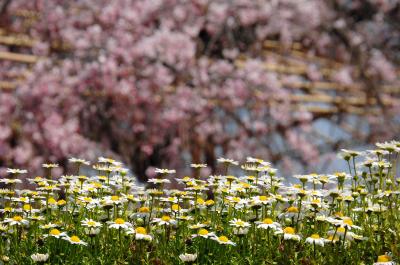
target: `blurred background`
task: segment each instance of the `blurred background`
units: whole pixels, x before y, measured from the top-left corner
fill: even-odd
[[[0,176],[4,178],[7,167],[28,169],[30,175],[42,174],[42,163],[52,162],[60,164],[57,174],[68,172],[68,158],[77,157],[92,160],[100,155],[122,160],[142,182],[154,174],[154,168],[175,168],[179,175],[191,174],[190,163],[207,163],[209,175],[219,170],[216,160],[220,156],[242,161],[248,156],[259,157],[272,162],[285,177],[295,173],[327,172],[342,169],[335,152],[343,148],[366,148],[378,141],[397,139],[400,131],[400,0],[112,0],[0,0]]]

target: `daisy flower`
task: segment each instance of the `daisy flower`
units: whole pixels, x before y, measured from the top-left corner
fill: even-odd
[[[59,165],[55,163],[46,163],[41,165],[43,166],[41,167],[46,168],[54,168],[59,167]]]
[[[78,236],[74,235],[70,237],[68,236],[64,237],[63,239],[71,243],[72,244],[78,245],[82,245],[86,246],[87,244],[87,243],[81,240]]]
[[[191,221],[195,219],[191,216],[185,215],[180,215],[182,216],[178,216],[177,218],[178,220],[187,221]]]
[[[250,223],[243,221],[244,220],[234,218],[233,220],[229,221],[229,224],[234,227],[239,228],[243,228],[250,227]]]
[[[236,165],[236,166],[239,165],[239,162],[234,160],[220,157],[220,158],[217,159],[217,162],[222,163]]]
[[[148,180],[148,183],[159,184],[170,183],[172,182],[168,179],[162,179],[152,178]]]
[[[263,159],[255,158],[249,156],[249,157],[246,158],[246,163],[256,163],[260,164],[264,162],[264,161]]]
[[[279,217],[285,216],[283,217],[287,218],[291,218],[297,216],[298,216],[299,212],[299,211],[298,207],[292,206],[291,206],[287,208],[285,212],[279,215]]]
[[[269,229],[276,230],[280,228],[282,226],[279,223],[275,222],[271,219],[269,218],[265,218],[261,223],[260,221],[256,222],[257,226],[257,228],[265,229]]]
[[[90,162],[83,159],[76,158],[72,157],[73,158],[69,158],[69,162],[74,163],[81,164],[90,165]]]
[[[327,239],[322,238],[317,234],[312,234],[311,236],[306,238],[306,243],[318,245],[323,247],[326,240]]]
[[[52,236],[50,237],[61,238],[67,236],[65,232],[62,232],[55,228],[53,229],[51,229],[49,233],[46,235],[45,236],[45,237]]]
[[[216,236],[211,238],[211,239],[216,241],[220,244],[227,245],[231,245],[235,246],[236,244],[230,240],[229,241],[228,237],[221,235],[223,236],[216,237]]]
[[[263,196],[258,196],[254,197],[252,201],[253,205],[266,205],[271,204],[276,201],[274,199],[274,198],[267,196],[261,195]]]
[[[374,265],[394,265],[396,264],[392,259],[390,256],[385,254],[386,255],[382,255],[378,256],[377,260],[378,261],[372,264]]]
[[[3,178],[5,179],[0,179],[0,183],[10,184],[14,184],[21,183],[23,182],[19,179],[11,179]],[[9,193],[13,193],[13,191],[11,190],[7,190]]]
[[[4,218],[6,219],[2,222],[4,223],[8,223],[9,227],[10,226],[18,225],[16,226],[28,225],[29,223],[29,221],[28,220],[23,218],[22,216],[17,215],[11,218]]]
[[[334,230],[330,230],[326,233],[328,233],[328,235],[333,236],[340,238],[344,238],[345,235],[346,239],[352,241],[354,239],[353,235],[355,234],[351,232],[346,230],[346,228],[342,227],[338,227],[338,228]]]
[[[327,221],[336,226],[339,226],[348,230],[355,229],[361,229],[361,227],[354,225],[351,218],[347,217],[343,217],[342,219],[338,219],[328,218]]]
[[[155,173],[164,174],[172,174],[176,173],[176,170],[172,169],[173,170],[169,169],[162,169],[156,168],[155,171]]]
[[[24,169],[19,169],[7,168],[6,172],[12,174],[26,174],[28,171]]]
[[[97,228],[102,226],[103,225],[99,222],[97,222],[91,219],[87,219],[86,217],[86,219],[81,221],[82,226],[84,226],[90,228]]]
[[[362,152],[351,150],[345,149],[341,149],[342,154],[343,156],[348,155],[352,157],[360,156],[362,153]]]
[[[35,253],[30,256],[33,261],[37,263],[43,263],[47,261],[49,257],[49,254],[45,253],[47,254]]]
[[[400,150],[396,143],[396,141],[390,141],[392,142],[376,143],[376,146],[381,149],[385,150],[389,152],[395,152],[393,151],[399,152]]]
[[[292,227],[286,227],[286,228],[280,231],[275,232],[275,234],[282,234],[283,232],[284,238],[283,236],[284,240],[291,240],[300,241],[301,237],[299,235],[295,234],[295,229]]]
[[[215,233],[214,232],[210,232],[207,230],[203,228],[202,228],[200,229],[199,229],[198,233],[193,235],[193,237],[197,237],[199,236],[205,238],[210,238],[215,237]]]
[[[190,167],[195,168],[206,168],[207,166],[207,164],[190,164]]]
[[[99,163],[111,163],[115,162],[115,160],[111,158],[99,157],[98,160]]]
[[[124,203],[128,201],[127,200],[126,197],[122,197],[115,195],[111,196],[105,196],[101,202],[103,206],[112,205],[119,205]]]
[[[32,215],[28,217],[29,220],[36,221],[42,221],[46,219],[42,216],[36,215]]]
[[[184,253],[179,255],[180,260],[185,263],[194,263],[197,258],[197,254],[196,253],[192,254],[188,253]]]
[[[155,218],[150,222],[155,223],[157,223],[157,225],[165,225],[169,226],[170,225],[174,225],[176,224],[176,220],[171,218],[170,216],[165,215],[160,218]]]
[[[125,220],[121,218],[118,218],[113,221],[106,222],[109,224],[109,228],[118,229],[122,228],[123,229],[127,229],[133,226],[131,225],[133,224],[129,224],[131,223],[125,221]]]
[[[236,236],[241,236],[246,235],[249,231],[249,227],[234,227],[232,230],[233,234],[238,235]]]
[[[135,240],[141,240],[148,241],[152,241],[152,236],[150,235],[148,235],[146,228],[142,227],[138,227],[136,228],[128,231],[127,234],[135,234]]]
[[[84,230],[85,234],[90,237],[93,237],[99,234],[100,232],[100,228],[98,227],[85,227]]]

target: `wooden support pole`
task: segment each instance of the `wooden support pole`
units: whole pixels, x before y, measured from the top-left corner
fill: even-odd
[[[25,47],[31,47],[35,44],[35,40],[34,40],[29,37],[25,35],[6,36],[0,35],[0,44],[6,45],[10,45]]]
[[[12,90],[16,88],[17,87],[17,83],[13,82],[4,81],[0,81],[0,90]]]
[[[22,63],[26,63],[30,64],[35,63],[38,61],[39,57],[33,55],[23,54],[8,52],[0,52],[0,60],[8,60]]]

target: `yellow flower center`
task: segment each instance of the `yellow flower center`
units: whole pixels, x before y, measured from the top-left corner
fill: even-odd
[[[168,216],[163,216],[162,215],[161,220],[165,222],[168,222],[172,219]]]
[[[122,218],[118,218],[114,221],[115,223],[116,224],[124,224],[125,222]]]
[[[273,220],[269,218],[267,218],[263,220],[263,223],[266,224],[273,224]]]
[[[15,216],[14,215],[13,220],[19,222],[23,220],[24,219],[20,216]]]
[[[200,229],[198,233],[200,235],[204,235],[202,236],[208,235],[209,231],[208,233],[208,230],[204,229]]]
[[[377,262],[387,262],[391,261],[391,258],[389,256],[385,255],[382,255],[378,256]]]
[[[283,233],[290,234],[295,234],[295,229],[291,227],[286,227],[283,231],[285,232]]]
[[[266,196],[259,196],[259,200],[262,201],[267,201],[268,199],[268,197]]]
[[[209,205],[214,205],[215,201],[214,203],[214,200],[208,200],[204,203],[206,203],[206,205],[211,206]]]
[[[88,221],[87,224],[89,226],[95,226],[96,224],[96,222],[92,221]]]
[[[66,204],[66,201],[61,199],[62,200],[57,201],[57,203],[60,207],[61,206]]]
[[[348,218],[344,220],[343,223],[351,226],[352,224],[353,226],[353,223],[351,219],[349,218]]]
[[[172,208],[173,211],[177,211],[181,209],[181,207],[177,204],[173,204],[171,208]]]
[[[293,206],[289,207],[287,210],[287,212],[292,213],[298,213],[299,211],[297,207]]]
[[[310,237],[313,239],[320,239],[320,236],[317,234],[312,234]]]
[[[204,204],[205,202],[202,198],[198,198],[196,202],[198,203],[196,204]]]
[[[327,239],[331,241],[335,241],[339,239],[335,236],[335,239],[332,234],[331,236],[330,234],[330,237],[329,235]]]
[[[150,211],[148,207],[141,207],[141,209],[140,207],[138,211],[141,213],[148,213]]]
[[[335,216],[339,217],[343,217],[343,213],[341,212],[337,212],[336,211]]]
[[[50,231],[50,235],[55,235],[56,236],[60,234],[61,232],[57,229],[53,229]]]
[[[243,226],[245,223],[243,221],[239,220],[237,222],[236,220],[236,225]]]
[[[242,187],[246,189],[251,187],[251,185],[247,183],[242,183]]]
[[[219,241],[223,242],[227,242],[230,240],[225,236],[221,236],[217,238],[219,239]]]
[[[57,203],[55,199],[52,197],[48,199],[48,203],[51,204],[56,204]]]
[[[339,227],[337,230],[338,233],[345,233],[346,229],[343,227]]]
[[[142,227],[138,227],[135,229],[136,233],[141,234],[142,234],[146,235],[147,233],[146,228]]]
[[[314,201],[313,199],[311,203],[314,204],[319,204],[321,201],[318,199],[314,199]]]
[[[115,196],[111,196],[111,200],[114,201],[118,201],[119,200],[119,196],[113,195]]]
[[[30,211],[32,209],[31,205],[27,204],[26,203],[23,207],[24,210],[26,211]]]
[[[236,177],[234,176],[230,176],[232,175],[226,177],[228,181],[232,181],[236,179]]]
[[[75,236],[70,237],[70,240],[73,242],[80,242],[81,241],[78,236],[77,236],[73,235]]]
[[[238,197],[234,197],[232,200],[232,201],[237,203],[241,201],[242,200]]]

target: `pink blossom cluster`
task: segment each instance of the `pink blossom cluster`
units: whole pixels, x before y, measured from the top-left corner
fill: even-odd
[[[293,111],[287,97],[293,91],[282,85],[282,81],[323,80],[319,65],[310,65],[307,76],[288,75],[282,76],[265,68],[265,62],[278,63],[276,59],[261,55],[263,41],[270,38],[279,40],[283,48],[289,48],[294,41],[301,42],[313,54],[326,56],[343,62],[345,66],[335,76],[335,80],[344,84],[355,83],[353,49],[362,52],[365,57],[359,58],[365,65],[367,72],[380,82],[396,82],[394,47],[399,44],[399,32],[391,22],[392,13],[400,7],[392,1],[367,1],[371,14],[365,15],[363,1],[334,1],[338,7],[332,7],[329,1],[311,0],[217,0],[124,0],[36,1],[14,0],[8,9],[10,14],[19,9],[30,9],[39,12],[41,18],[29,28],[29,34],[39,40],[33,48],[33,53],[44,58],[34,66],[25,83],[13,93],[0,92],[0,164],[3,168],[12,165],[37,169],[43,162],[52,161],[65,165],[66,158],[73,155],[89,159],[101,154],[120,156],[142,178],[155,167],[166,166],[179,168],[183,160],[195,163],[213,161],[219,154],[236,160],[248,154],[286,163],[279,154],[285,152],[306,164],[316,162],[320,151],[308,133],[312,122],[318,118],[306,111]],[[23,23],[16,19],[10,21],[10,27],[17,31],[25,31]],[[235,62],[243,56],[247,57],[242,67],[236,67]],[[66,48],[58,49],[51,43],[62,43]],[[2,69],[11,69],[10,65],[1,65]],[[272,100],[278,100],[280,104],[271,104]]]

